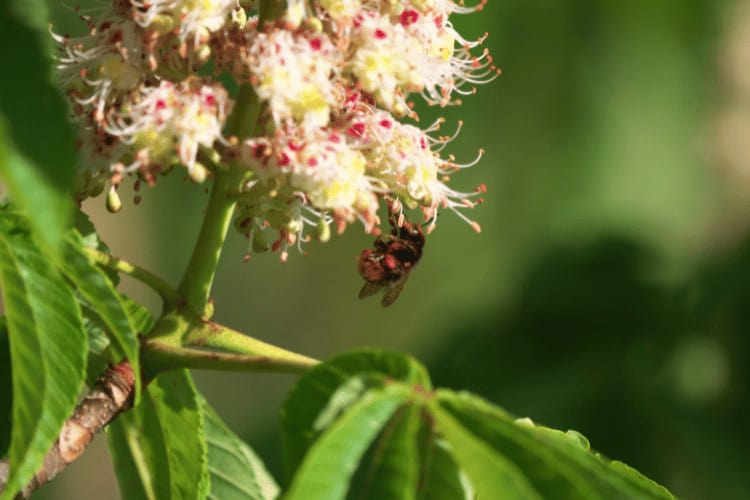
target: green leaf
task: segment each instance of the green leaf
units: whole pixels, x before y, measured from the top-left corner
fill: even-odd
[[[363,353],[345,354],[315,368],[303,377],[284,407],[284,431],[293,439],[310,442],[291,484],[287,497],[295,500],[303,497],[359,500],[389,498],[422,500],[527,499],[602,499],[620,498],[671,499],[667,491],[623,464],[609,461],[590,451],[588,441],[575,431],[560,432],[527,424],[474,396],[442,390],[434,392],[421,385],[426,376],[409,377],[405,367],[414,362],[403,356],[399,364],[402,380],[389,375],[379,362],[368,364],[367,359],[398,359],[398,355],[368,351]],[[293,443],[295,453],[305,453],[299,442]]]
[[[201,410],[197,391],[187,370],[178,370],[161,374],[149,387],[149,394],[154,402],[162,430],[167,450],[172,499],[204,499],[208,493],[207,450],[204,415]]]
[[[34,30],[36,36],[40,41],[42,47],[47,54],[49,50],[52,46],[52,41],[49,35],[48,29],[49,21],[49,11],[47,4],[44,0],[11,0],[6,3],[10,13],[16,20],[21,20],[28,26]]]
[[[262,498],[267,499],[276,499],[279,495],[280,489],[275,479],[270,473],[261,459],[250,446],[243,442],[241,442],[241,448],[248,461],[252,464],[252,468],[258,483],[261,489]]]
[[[150,397],[143,397],[137,406],[127,412],[120,414],[117,419],[109,424],[106,430],[110,452],[117,477],[121,498],[132,500],[151,500],[170,499],[170,478],[169,461],[161,427],[154,403]]]
[[[87,383],[91,386],[104,371],[110,363],[115,363],[123,357],[122,349],[113,348],[110,339],[115,337],[94,307],[79,293],[78,297],[83,315],[84,325],[88,334],[89,344],[89,351],[87,367]],[[100,238],[93,224],[84,212],[76,210],[74,221],[74,229],[80,236],[80,244],[83,249],[92,249],[109,254],[109,248]],[[122,306],[130,320],[130,324],[136,332],[147,332],[155,322],[149,311],[120,293]],[[114,288],[119,283],[119,275],[115,271],[104,268],[99,268],[106,276]]]
[[[10,498],[29,481],[41,464],[45,454],[54,442],[64,422],[73,411],[84,382],[87,342],[79,309],[72,290],[35,245],[20,218],[7,210],[0,210],[0,277],[10,339],[10,349],[13,378],[12,440],[9,453],[11,474],[3,498]]]
[[[155,323],[155,319],[148,309],[124,295],[121,295],[123,305],[131,323],[137,332],[147,332],[152,328]]]
[[[377,500],[387,498],[410,500],[416,499],[420,473],[419,448],[419,433],[423,418],[421,405],[408,403],[398,409],[382,430],[371,446],[367,459],[362,462],[360,472],[350,488],[348,498]]]
[[[108,246],[102,241],[95,227],[86,213],[79,209],[74,213],[73,228],[80,234],[82,247],[86,249],[92,249],[107,254],[111,253]],[[108,269],[104,269],[113,285],[116,286],[119,284],[119,275],[116,271]]]
[[[106,253],[110,253],[108,247],[101,239],[95,227],[88,214],[79,209],[74,213],[73,228],[79,233],[83,247],[98,250]]]
[[[466,476],[458,467],[452,455],[452,451],[446,440],[435,435],[432,429],[428,429],[426,439],[424,439],[423,448],[420,458],[421,464],[421,472],[418,495],[419,500],[475,500],[475,493]]]
[[[208,447],[208,469],[210,476],[210,492],[208,498],[218,500],[272,500],[278,495],[279,489],[275,482],[251,448],[230,430],[205,400],[201,398],[201,405],[205,416],[206,436]]]
[[[79,304],[82,310],[83,324],[87,333],[88,343],[88,348],[86,378],[86,382],[89,386],[93,386],[109,365],[115,361],[115,356],[110,348],[111,344],[105,328],[100,319],[85,301],[79,300]]]
[[[58,261],[58,265],[77,288],[81,295],[96,313],[113,337],[114,341],[132,366],[136,382],[136,403],[140,398],[140,377],[139,348],[138,334],[142,332],[128,314],[126,300],[119,294],[110,280],[106,272],[99,268],[85,252],[83,240],[76,231],[71,231],[66,239],[64,257]]]
[[[486,498],[500,500],[514,500],[537,499],[543,498],[531,485],[524,476],[523,471],[506,458],[494,450],[491,445],[474,435],[460,424],[453,416],[435,404],[432,408],[438,427],[450,445],[457,463],[469,478],[478,498]]]
[[[209,484],[204,414],[200,406],[199,396],[187,371],[179,370],[162,374],[150,384],[139,404],[117,421],[110,434],[110,449],[115,465],[123,498],[170,499],[178,500],[204,499],[208,492]]]
[[[51,252],[58,251],[70,222],[73,205],[70,194],[75,172],[76,155],[74,148],[74,137],[68,116],[68,107],[59,91],[50,82],[51,62],[41,41],[46,36],[46,23],[40,21],[38,12],[45,12],[43,2],[14,2],[15,9],[6,3],[0,9],[0,46],[13,49],[4,51],[3,65],[14,70],[12,77],[0,78],[0,174],[14,200],[28,216],[34,235]],[[44,32],[35,32],[31,24]]]
[[[368,374],[408,382],[422,386],[426,390],[430,389],[429,377],[423,367],[414,359],[404,354],[368,349],[363,349],[337,356],[311,369],[292,389],[282,409],[281,418],[283,451],[286,472],[288,478],[300,464],[306,452],[320,432],[320,428],[325,422],[325,417],[333,417],[357,399],[357,387],[344,385],[354,376],[361,376],[363,381]],[[331,398],[341,389],[337,396],[341,404],[331,404]],[[331,414],[324,414],[332,410],[336,410]]]
[[[552,496],[562,499],[603,499],[618,498],[669,499],[673,498],[667,490],[621,463],[609,461],[589,450],[587,441],[577,433],[557,431],[517,421],[504,412],[479,398],[465,393],[459,394],[448,391],[438,391],[437,402],[434,406],[439,426],[453,446],[459,465],[466,470],[481,497],[477,481],[467,467],[471,460],[462,453],[466,449],[457,447],[469,441],[479,441],[517,466],[523,473],[527,481],[546,498]],[[456,426],[462,431],[453,431]]]
[[[117,362],[122,358],[122,354],[119,350],[111,348],[110,336],[112,336],[108,331],[107,326],[89,303],[79,296],[79,303],[82,309],[84,326],[88,334],[88,343],[89,347],[87,367],[87,384],[92,385],[110,364]],[[139,304],[121,294],[125,311],[136,331],[142,332],[149,331],[155,320],[149,311]]]
[[[10,348],[7,327],[7,323],[5,317],[0,317],[0,458],[6,455],[10,441],[11,420],[12,408],[12,383],[10,359]]]
[[[362,398],[345,411],[343,415],[323,433],[310,449],[296,474],[288,492],[284,498],[288,500],[340,500],[346,497],[350,482],[361,459],[372,441],[395,412],[410,396],[409,388],[401,384],[392,384],[381,390],[369,390]]]

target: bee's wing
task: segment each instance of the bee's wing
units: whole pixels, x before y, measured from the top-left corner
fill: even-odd
[[[373,295],[380,291],[383,285],[378,285],[374,283],[369,282],[365,282],[359,293],[359,298],[362,299]]]
[[[385,307],[389,306],[395,302],[398,298],[405,285],[408,274],[391,285],[391,286],[385,287],[385,292],[381,301],[382,306]]]

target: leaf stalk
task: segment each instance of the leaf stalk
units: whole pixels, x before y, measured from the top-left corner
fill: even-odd
[[[153,289],[164,301],[166,305],[171,306],[178,304],[180,300],[178,292],[168,283],[163,279],[149,271],[124,260],[91,248],[85,248],[85,252],[93,259],[96,264],[112,270],[129,276],[143,283]]]

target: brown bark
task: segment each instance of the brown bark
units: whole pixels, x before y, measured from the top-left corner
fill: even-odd
[[[42,467],[34,476],[28,485],[17,494],[16,499],[28,499],[32,492],[54,477],[83,453],[95,434],[111,421],[121,412],[130,408],[132,404],[134,381],[132,368],[126,360],[110,367],[97,381],[94,387],[78,405],[73,414],[64,424],[58,438],[46,456]],[[9,475],[9,464],[7,459],[0,461],[0,494],[4,491]]]

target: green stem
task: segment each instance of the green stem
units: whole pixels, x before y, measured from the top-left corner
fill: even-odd
[[[230,167],[228,172],[217,170],[207,208],[191,258],[178,289],[179,293],[185,300],[190,309],[203,316],[207,305],[215,272],[226,235],[230,226],[236,200],[229,194],[238,192],[245,174],[244,170]],[[246,84],[241,86],[233,111],[228,120],[226,134],[241,140],[253,134],[257,127],[257,120],[260,109],[260,104],[251,86]]]
[[[262,28],[265,22],[279,18],[287,10],[287,0],[262,0],[258,2],[259,10],[259,18],[258,25]]]
[[[256,133],[258,116],[263,103],[257,97],[251,85],[243,83],[240,87],[232,113],[227,121],[226,135],[231,136],[235,136],[241,140],[252,136]]]
[[[161,278],[150,272],[126,261],[91,248],[86,248],[85,251],[97,264],[112,270],[129,276],[147,285],[160,295],[167,305],[176,305],[179,301],[179,297],[178,293],[171,285]]]
[[[230,226],[235,206],[235,201],[226,195],[230,192],[237,192],[240,182],[237,176],[231,173],[217,172],[211,192],[208,205],[191,258],[179,287],[178,291],[192,311],[202,316],[208,301],[215,272],[227,232]]]
[[[195,318],[191,320],[185,312],[172,311],[162,316],[142,346],[142,354],[145,372],[151,378],[163,371],[176,368],[188,368],[236,371],[260,371],[294,373],[300,374],[318,363],[315,359],[283,349],[250,337],[225,326]],[[209,348],[220,349],[220,351],[210,351]]]
[[[153,367],[158,367],[159,371],[181,368],[253,372],[303,374],[313,366],[316,362],[302,359],[276,358],[256,355],[256,356],[206,351],[197,349],[174,346],[154,341],[148,341],[143,347],[144,364]]]

